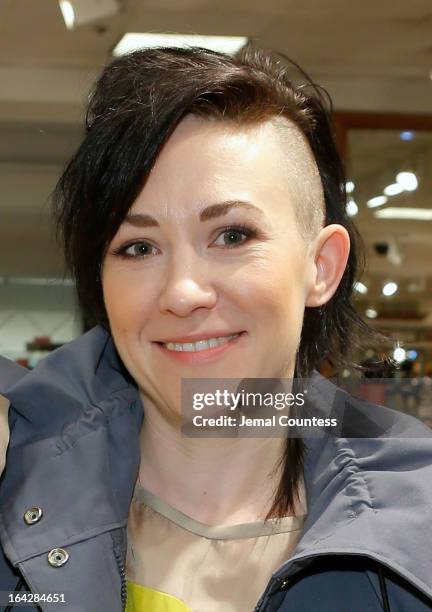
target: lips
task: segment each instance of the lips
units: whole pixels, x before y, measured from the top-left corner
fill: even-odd
[[[164,354],[171,357],[176,361],[186,364],[195,365],[211,362],[218,359],[228,350],[235,345],[247,333],[243,331],[242,332],[226,333],[204,333],[174,338],[164,341],[154,342]]]

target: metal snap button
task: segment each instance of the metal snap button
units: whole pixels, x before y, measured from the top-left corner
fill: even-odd
[[[47,556],[48,562],[51,566],[56,567],[60,567],[64,565],[68,561],[69,555],[67,551],[61,548],[55,548],[50,551]]]
[[[29,508],[24,514],[24,520],[27,525],[31,525],[37,523],[41,518],[43,514],[43,512],[42,508],[34,506],[34,507]]]

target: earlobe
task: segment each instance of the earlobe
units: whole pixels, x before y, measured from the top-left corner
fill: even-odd
[[[316,307],[327,303],[335,293],[346,268],[350,247],[350,241],[348,232],[344,227],[338,224],[331,224],[322,229],[318,237],[314,263],[314,278],[311,285],[310,285],[305,305],[309,307]]]

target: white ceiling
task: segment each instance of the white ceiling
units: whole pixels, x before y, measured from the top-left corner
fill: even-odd
[[[100,68],[109,58],[112,49],[125,31],[166,31],[186,33],[247,35],[260,44],[285,52],[302,65],[318,81],[329,88],[338,108],[352,109],[430,112],[432,105],[432,81],[428,78],[432,68],[432,0],[364,0],[360,3],[341,0],[266,0],[131,0],[120,2],[123,8],[119,14],[96,24],[86,25],[71,31],[66,29],[56,0],[1,0],[0,8],[0,118],[10,119],[43,118],[55,121],[76,121],[80,115],[87,90]]]

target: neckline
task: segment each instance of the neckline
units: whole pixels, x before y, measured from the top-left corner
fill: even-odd
[[[300,530],[303,526],[305,515],[279,518],[272,518],[265,521],[258,521],[247,523],[241,523],[230,525],[209,525],[192,518],[175,508],[146,489],[144,489],[137,481],[132,501],[144,504],[176,525],[194,534],[208,539],[223,540],[245,539],[247,538],[267,536]]]

